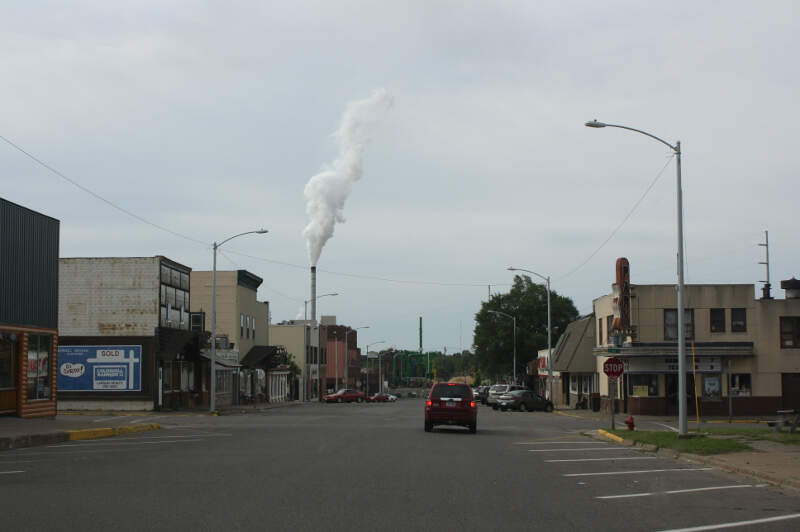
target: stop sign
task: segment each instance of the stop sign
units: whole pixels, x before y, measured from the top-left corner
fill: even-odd
[[[603,365],[603,371],[610,379],[615,380],[622,374],[624,368],[623,363],[620,359],[612,357],[605,361]]]

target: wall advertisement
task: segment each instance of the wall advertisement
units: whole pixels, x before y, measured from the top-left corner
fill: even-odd
[[[142,346],[118,345],[106,346],[58,346],[58,391],[118,391],[122,392],[141,391],[141,374]]]

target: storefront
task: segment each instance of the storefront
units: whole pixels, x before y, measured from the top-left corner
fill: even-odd
[[[3,288],[0,292],[0,413],[28,417],[56,416],[56,356],[58,344],[58,275],[59,221],[0,198],[0,284]]]

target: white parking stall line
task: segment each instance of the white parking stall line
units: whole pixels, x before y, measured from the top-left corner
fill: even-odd
[[[607,447],[577,448],[548,449],[528,449],[528,452],[564,452],[587,451],[629,451],[632,449],[625,447],[615,447],[609,446]]]
[[[593,458],[569,459],[557,459],[545,460],[546,463],[571,462],[579,462],[600,461],[609,462],[607,461],[628,460],[637,460],[656,459],[659,457],[651,456],[638,456],[636,457],[615,457]]]
[[[711,470],[713,468],[708,467],[704,468],[685,468],[665,469],[643,470],[622,471],[608,472],[581,473],[565,474],[564,477],[602,476],[614,475],[635,474],[657,473],[662,472],[676,472],[680,471],[684,472],[703,471]]]
[[[678,429],[666,424],[655,422],[652,423],[666,428],[674,432],[679,432],[679,430]]]
[[[13,471],[0,471],[0,475],[16,474],[25,473],[25,471],[19,470],[15,470]]]
[[[664,530],[660,532],[697,532],[710,530],[714,530],[739,527],[757,524],[767,523],[800,518],[800,513],[793,514],[789,514],[767,518],[757,519],[745,521],[733,522],[699,526],[686,528]]]
[[[700,492],[705,491],[721,490],[747,488],[754,488],[763,487],[764,485],[739,484],[737,485],[715,486],[699,488],[676,490],[672,490],[660,492],[625,494],[600,496],[594,497],[597,499],[616,499],[647,496],[660,494],[665,495]]]

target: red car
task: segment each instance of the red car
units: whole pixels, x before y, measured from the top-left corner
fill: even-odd
[[[468,427],[471,433],[475,433],[477,429],[477,405],[472,390],[466,383],[436,383],[431,389],[425,405],[425,419],[424,428],[426,432],[430,432],[435,425],[456,425]]]
[[[328,403],[335,402],[339,403],[348,402],[356,402],[360,403],[366,400],[366,396],[363,392],[353,389],[342,389],[332,394],[324,395],[323,400]]]

